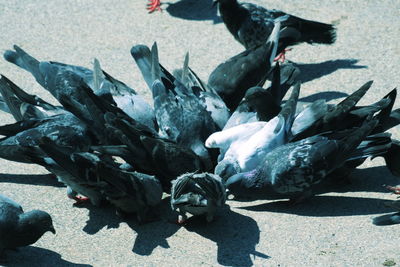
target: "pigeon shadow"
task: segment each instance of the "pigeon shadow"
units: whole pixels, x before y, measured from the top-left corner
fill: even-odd
[[[384,206],[382,199],[347,196],[317,195],[297,205],[292,205],[289,201],[285,200],[274,201],[255,205],[251,205],[239,208],[254,211],[261,211],[280,212],[294,214],[304,216],[317,216],[321,217],[330,216],[344,216],[363,215],[387,213],[391,209]],[[333,177],[324,181],[314,189],[314,194],[322,194],[330,192],[336,192],[340,193],[351,192],[371,192],[388,193],[387,189],[383,185],[390,185],[395,186],[398,182],[398,178],[394,176],[383,166],[368,168],[354,170],[350,175],[348,179]]]
[[[93,206],[89,203],[77,206],[79,208],[87,208],[89,211],[89,218],[83,231],[91,235],[95,234],[105,227],[108,229],[113,228],[118,228],[122,222],[126,223],[137,235],[133,246],[132,252],[141,255],[151,255],[154,249],[160,246],[164,248],[170,248],[166,239],[176,233],[180,226],[176,224],[167,223],[167,218],[172,216],[177,217],[171,209],[169,202],[169,198],[165,198],[157,208],[157,212],[161,214],[157,214],[155,220],[141,224],[137,220],[135,214],[122,218],[116,215],[115,208],[110,204],[105,204],[100,207]]]
[[[148,222],[144,224],[139,224],[137,220],[133,220],[127,221],[128,226],[135,231],[137,235],[131,252],[137,253],[135,254],[146,256],[151,254],[155,248],[159,246],[166,249],[170,247],[166,239],[173,235],[179,230],[181,226],[175,223],[169,223],[172,222],[176,222],[178,217],[176,212],[172,211],[170,205],[170,197],[168,197],[163,199],[159,206],[157,208],[155,212],[157,213],[156,218],[153,222]]]
[[[213,0],[182,0],[175,3],[165,3],[169,5],[165,10],[172,16],[188,20],[192,20],[201,21],[209,20],[213,21],[213,24],[221,23],[222,19],[217,15],[217,7],[213,5]]]
[[[384,187],[387,185],[394,186],[398,184],[398,178],[392,175],[386,166],[377,166],[375,167],[365,168],[359,169],[355,169],[346,177],[331,175],[329,176],[319,184],[314,187],[313,192],[316,194],[321,194],[333,192],[339,193],[356,192],[366,192],[385,193],[390,192]]]
[[[218,245],[217,258],[218,263],[225,266],[253,266],[252,257],[261,257],[267,259],[271,257],[261,252],[256,251],[256,246],[259,242],[260,235],[260,231],[256,221],[250,217],[242,215],[231,210],[228,205],[225,205],[211,223],[208,224],[203,216],[192,217],[189,219],[184,227],[190,232],[194,232],[202,236],[215,242]]]
[[[331,100],[349,96],[347,95],[349,94],[345,93],[336,91],[323,91],[325,92],[320,92],[304,97],[299,99],[299,101],[304,102],[309,102],[311,103],[318,100],[323,99],[327,101],[327,102]]]
[[[300,80],[304,83],[311,81],[330,74],[340,69],[358,69],[369,68],[364,65],[356,65],[359,60],[355,59],[336,59],[318,63],[300,64],[295,65],[300,69],[301,73],[300,76]]]
[[[154,249],[160,246],[165,249],[170,248],[167,239],[173,235],[179,230],[180,226],[176,224],[168,223],[164,221],[158,221],[150,223],[142,224],[135,223],[137,222],[128,223],[129,227],[136,232],[137,236],[131,251],[139,255],[146,256],[151,255]]]
[[[377,226],[388,226],[398,224],[400,224],[400,220],[398,218],[400,217],[400,213],[398,212],[394,213],[392,213],[379,216],[374,218],[373,220],[373,224]]]
[[[20,248],[16,251],[6,251],[6,266],[27,266],[36,267],[46,266],[69,267],[90,267],[93,265],[73,263],[62,259],[61,255],[53,251],[37,247],[31,246]]]
[[[285,200],[275,201],[254,205],[239,207],[242,209],[258,212],[266,212],[264,211],[292,214],[301,216],[322,217],[352,216],[361,215],[367,215],[387,213],[389,210],[383,206],[383,200],[376,198],[351,197],[345,196],[318,195],[320,196],[315,196],[308,200],[296,205],[291,204],[290,202]]]
[[[88,218],[89,218],[86,222],[86,224],[82,230],[88,234],[93,235],[95,234],[105,227],[108,229],[118,228],[123,219],[116,215],[115,209],[112,205],[108,203],[103,203],[100,207],[94,206],[90,203],[85,202],[74,206],[76,208],[85,208],[89,210]]]
[[[65,187],[65,185],[57,180],[56,176],[52,174],[8,174],[0,173],[0,182],[10,183],[25,184],[37,185],[44,186]]]
[[[386,185],[395,186],[399,183],[399,178],[393,175],[389,171],[386,166],[377,166],[373,167],[357,169],[352,171],[347,179],[341,179],[341,182],[337,183],[337,179],[335,177],[331,177],[331,179],[327,180],[328,186],[327,188],[324,184],[320,184],[326,190],[321,192],[374,192],[385,193],[389,192],[385,187]]]

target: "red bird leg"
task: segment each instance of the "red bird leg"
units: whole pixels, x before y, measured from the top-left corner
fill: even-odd
[[[147,11],[148,9],[149,13],[151,13],[157,10],[160,11],[162,11],[161,6],[160,8],[161,4],[161,1],[159,0],[147,0],[150,2],[147,5]]]
[[[78,205],[86,202],[90,200],[88,199],[90,198],[77,195],[77,192],[73,191],[72,189],[68,187],[67,190],[67,197],[76,201],[74,204],[74,205]]]
[[[74,205],[77,205],[85,203],[89,201],[89,198],[88,197],[78,196],[80,195],[76,196],[73,198],[71,199],[73,199],[77,202],[74,203]]]
[[[391,191],[395,194],[400,194],[400,187],[386,186],[386,190],[387,189]]]
[[[286,58],[286,57],[285,53],[292,50],[292,48],[287,48],[289,49],[284,49],[280,54],[275,57],[274,61],[281,61],[283,64],[284,62]]]

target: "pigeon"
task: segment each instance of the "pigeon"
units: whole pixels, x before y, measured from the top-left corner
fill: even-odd
[[[116,156],[120,157],[128,164],[134,167],[135,170],[149,174],[155,174],[160,180],[165,191],[170,191],[171,181],[183,173],[196,171],[205,169],[204,165],[200,157],[189,149],[179,145],[172,141],[161,137],[153,130],[137,122],[126,114],[122,110],[97,96],[86,86],[82,86],[80,91],[85,107],[88,112],[83,112],[75,105],[71,99],[63,98],[60,100],[64,107],[72,112],[91,129],[100,141],[100,145],[92,146],[91,149],[110,156]]]
[[[88,197],[91,202],[93,198],[97,198],[92,203],[98,206],[104,198],[117,208],[117,214],[122,215],[136,213],[139,221],[143,222],[150,207],[154,207],[161,202],[162,192],[162,188],[160,182],[156,177],[142,173],[120,169],[120,164],[111,159],[100,154],[96,154],[89,152],[83,152],[69,153],[69,151],[63,149],[47,138],[43,138],[43,142],[39,146],[44,151],[60,166],[70,174],[62,177],[64,181],[73,191]]]
[[[229,178],[226,183],[229,192],[237,197],[263,198],[276,197],[287,197],[297,203],[312,195],[312,189],[314,185],[318,183],[331,173],[342,166],[348,160],[352,160],[365,157],[374,156],[374,147],[368,147],[360,151],[355,151],[359,145],[378,124],[378,120],[369,116],[361,126],[354,129],[341,132],[334,132],[331,134],[317,135],[295,142],[288,143],[278,147],[266,155],[258,167],[250,171],[237,174]],[[382,147],[378,146],[378,153],[382,154]]]
[[[210,114],[213,120],[218,127],[219,130],[223,129],[231,115],[229,110],[224,102],[217,92],[205,84],[189,66],[189,53],[187,53],[185,57],[183,69],[174,70],[173,74],[180,82],[188,88],[190,88],[203,104],[206,108],[206,109]]]
[[[3,148],[2,155],[8,155],[14,157],[12,160],[23,162],[17,158],[24,155],[24,146],[36,146],[41,137],[46,136],[53,138],[58,145],[65,146],[81,150],[86,150],[92,145],[97,143],[97,141],[87,127],[75,116],[60,106],[55,106],[43,100],[38,96],[28,94],[3,75],[0,79],[0,92],[10,113],[13,115],[17,122],[12,124],[0,126],[0,133],[5,136],[0,142]]]
[[[357,107],[356,105],[361,98],[365,95],[372,85],[372,81],[369,81],[362,86],[357,90],[336,105],[328,105],[322,101],[315,102],[296,116],[291,131],[292,141],[297,141],[316,134],[333,130],[339,130],[354,127],[361,125],[364,120],[369,114],[383,110],[388,110],[387,116],[389,115],[396,96],[396,89],[393,90],[379,101],[371,105],[363,107]]]
[[[205,107],[204,102],[200,101],[191,88],[188,88],[165,69],[159,62],[158,57],[157,44],[154,43],[150,52],[149,48],[143,45],[132,46],[131,53],[151,90],[154,102],[154,107],[157,120],[160,130],[160,136],[175,142],[179,145],[190,149],[202,159],[208,171],[213,168],[214,156],[213,151],[209,151],[204,145],[204,142],[208,136],[217,131],[218,127],[214,122],[210,114]],[[148,57],[151,53],[151,58]]]
[[[255,48],[265,43],[273,31],[274,25],[277,19],[284,17],[281,27],[279,40],[278,53],[283,52],[286,47],[304,42],[312,44],[331,44],[335,42],[336,38],[336,28],[332,25],[304,19],[274,9],[270,10],[258,5],[249,3],[240,3],[236,0],[215,0],[215,3],[218,3],[221,17],[228,30],[234,37],[240,43],[247,49]]]
[[[206,220],[211,223],[219,206],[220,207],[226,202],[226,190],[219,176],[209,173],[185,173],[172,181],[171,198],[171,206],[174,211],[178,209],[180,216],[178,222],[182,223],[186,221],[187,217],[186,213],[189,213],[193,215],[206,215]]]
[[[104,98],[122,109],[133,118],[150,127],[156,129],[154,112],[150,105],[139,95],[131,88],[122,82],[112,77],[111,75],[100,69],[100,65],[97,59],[94,63],[95,70],[93,71],[84,67],[70,65],[53,61],[45,62],[40,62],[28,54],[18,46],[14,44],[14,51],[8,50],[4,53],[4,58],[8,61],[26,70],[31,73],[39,84],[59,100],[60,96],[64,94],[69,94],[73,97],[77,97],[77,93],[75,88],[77,77],[80,79],[95,92],[95,94]]]
[[[19,247],[27,246],[34,243],[45,233],[49,231],[55,234],[56,232],[53,225],[51,216],[47,212],[39,210],[32,210],[25,213],[20,205],[6,196],[0,194],[0,256],[5,249],[15,249]]]
[[[0,86],[1,100],[4,104],[4,108],[2,110],[8,113],[12,114],[16,121],[20,121],[26,119],[39,119],[55,115],[67,113],[63,108],[59,106],[55,106],[45,101],[39,97],[35,95],[31,95],[27,93],[14,83],[6,77],[4,75],[0,75]]]
[[[5,136],[0,139],[0,157],[9,160],[25,163],[35,163],[27,151],[27,147],[36,147],[42,137],[46,136],[55,141],[58,145],[72,149],[82,151],[88,150],[90,146],[97,144],[96,140],[89,131],[85,124],[83,124],[80,120],[70,113],[66,113],[40,119],[32,119],[24,120],[11,124],[0,126],[0,135]],[[37,156],[43,156],[43,153],[38,152]]]
[[[254,86],[262,86],[267,78],[271,70],[271,66],[276,55],[280,27],[280,23],[279,21],[275,23],[274,29],[268,40],[258,47],[248,49],[231,58],[217,66],[210,75],[208,81],[208,86],[217,92],[224,101],[231,112],[233,112],[237,107],[248,89]]]
[[[41,141],[38,145],[39,148],[33,147],[26,147],[26,152],[32,162],[42,166],[55,175],[59,181],[67,186],[67,197],[75,201],[74,205],[76,205],[90,201],[91,204],[95,206],[100,206],[104,200],[104,196],[99,189],[106,184],[98,181],[97,176],[90,172],[84,167],[80,166],[71,160],[72,154],[77,153],[75,150],[64,147],[57,146],[57,144],[49,138],[42,136]],[[45,156],[42,155],[44,152]]]
[[[287,91],[295,82],[299,81],[300,70],[292,64],[286,63],[282,65],[282,72],[279,62],[273,68],[271,80],[271,84],[267,89],[257,86],[249,88],[246,92],[244,97],[234,112],[226,123],[223,129],[225,130],[234,126],[250,122],[259,121],[268,121],[277,115],[281,109],[281,102]]]
[[[337,105],[330,105],[323,101],[317,101],[306,108],[296,117],[292,127],[292,142],[304,138],[317,134],[329,131],[336,131],[346,129],[351,129],[360,126],[365,118],[371,114],[377,113],[376,117],[378,121],[377,125],[366,139],[359,145],[358,150],[365,149],[372,146],[375,151],[375,156],[381,156],[390,160],[386,155],[391,151],[387,147],[387,134],[384,132],[400,123],[399,116],[400,110],[391,111],[398,92],[394,89],[377,102],[367,106],[356,106],[356,104],[371,86],[372,80],[364,85]],[[353,160],[347,160],[343,166],[334,171],[334,175],[338,176],[345,177],[355,168],[359,166],[364,162],[366,158],[360,158]],[[395,171],[396,165],[390,162],[386,165]],[[382,146],[384,152],[380,154],[376,153],[379,146]],[[392,140],[391,146],[395,147]]]
[[[222,145],[225,152],[223,158],[218,164],[215,169],[215,174],[219,175],[225,180],[237,173],[249,171],[257,167],[266,155],[276,148],[288,142],[290,137],[289,134],[296,110],[296,106],[300,90],[300,82],[297,82],[293,87],[291,95],[283,107],[281,111],[277,116],[270,120],[259,130],[246,137],[241,136],[232,142],[227,150],[226,147],[226,140],[224,131],[215,133],[206,140],[206,145],[211,145],[211,147],[219,147]],[[229,131],[226,137],[230,139],[232,130],[243,127],[247,128],[246,124],[241,124],[225,131]]]

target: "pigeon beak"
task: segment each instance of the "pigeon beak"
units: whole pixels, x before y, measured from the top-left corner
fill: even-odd
[[[54,234],[56,234],[56,230],[55,230],[54,226],[51,226],[49,230],[51,232]]]

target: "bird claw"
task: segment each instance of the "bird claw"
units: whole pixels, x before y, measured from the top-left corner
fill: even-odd
[[[162,11],[161,6],[160,8],[161,4],[160,0],[147,0],[150,2],[147,5],[147,11],[148,9],[149,13],[153,13],[155,11]]]
[[[284,63],[286,59],[286,57],[285,53],[292,50],[292,48],[287,48],[289,49],[284,49],[280,54],[275,57],[274,62],[281,61],[279,62]]]
[[[88,197],[78,196],[74,196],[72,197],[68,197],[76,201],[73,205],[75,206],[83,204],[89,201],[89,198]]]

